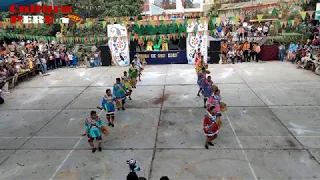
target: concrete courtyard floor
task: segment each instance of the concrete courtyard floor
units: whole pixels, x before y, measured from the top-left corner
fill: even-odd
[[[7,180],[105,180],[125,180],[128,170],[127,160],[132,158],[137,160],[142,169],[139,175],[151,180],[158,180],[163,174],[173,180],[246,179],[254,180],[259,179],[320,179],[320,77],[309,71],[297,69],[292,64],[278,62],[248,63],[230,65],[209,65],[213,80],[220,87],[223,100],[228,106],[228,111],[222,115],[223,125],[218,138],[214,141],[215,145],[208,150],[204,149],[204,137],[202,129],[204,111],[202,98],[197,97],[196,74],[192,65],[149,65],[143,73],[142,80],[134,90],[131,101],[127,100],[127,109],[116,113],[115,128],[110,129],[110,135],[103,138],[103,151],[92,154],[86,138],[82,137],[84,120],[100,103],[106,89],[112,86],[116,77],[119,77],[126,68],[116,67],[106,67],[87,69],[59,69],[51,72],[50,76],[41,77],[39,76],[21,84],[5,97],[6,103],[0,106],[0,179]],[[106,117],[101,117],[106,123]]]

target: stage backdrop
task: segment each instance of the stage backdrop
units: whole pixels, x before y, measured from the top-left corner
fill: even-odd
[[[208,39],[206,31],[208,30],[208,24],[205,20],[204,23],[198,22],[191,22],[187,27],[188,36],[187,37],[187,55],[188,63],[191,64],[195,64],[195,56],[196,58],[198,48],[200,48],[201,52],[204,57],[204,61],[207,62],[207,42],[208,44],[207,39]],[[193,33],[198,32],[195,34]]]
[[[130,64],[129,47],[128,45],[127,30],[125,26],[118,24],[110,24],[112,25],[108,25],[108,37],[111,37],[108,43],[110,48],[110,50],[112,57],[112,61],[114,65],[124,66],[128,66]]]

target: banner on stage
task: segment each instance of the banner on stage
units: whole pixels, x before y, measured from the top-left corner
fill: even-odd
[[[112,60],[113,64],[120,66],[127,66],[130,64],[129,45],[127,35],[127,30],[125,26],[118,24],[111,24],[107,26],[108,30],[108,37],[111,37],[108,42],[110,49],[110,50],[112,56]]]
[[[144,58],[148,64],[185,64],[187,63],[186,56],[186,51],[147,51],[145,52],[138,52],[141,58]],[[134,55],[136,55],[136,52],[130,52],[130,55],[133,60]]]
[[[199,22],[192,22],[189,24],[188,25],[187,30],[188,34],[187,39],[187,54],[188,64],[195,64],[195,60],[197,53],[199,47],[201,52],[201,53],[204,57],[204,61],[207,62],[207,51],[208,37],[206,32],[208,29],[208,24],[205,20],[203,23]]]

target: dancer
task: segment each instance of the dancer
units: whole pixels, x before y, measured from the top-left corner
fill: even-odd
[[[128,78],[127,73],[128,72],[124,71],[124,74],[121,78],[123,84],[124,84],[127,91],[126,93],[130,101],[131,99],[132,101],[131,96],[132,92],[130,83],[130,79]]]
[[[208,103],[207,105],[208,109],[213,106],[215,107],[216,113],[219,116],[221,116],[221,112],[220,101],[221,101],[220,90],[218,89],[216,89],[213,95],[209,98]]]
[[[88,142],[90,146],[92,149],[92,153],[95,153],[96,149],[93,143],[94,140],[96,139],[98,143],[98,150],[101,151],[102,151],[101,145],[102,143],[102,133],[100,129],[104,125],[96,113],[96,111],[91,111],[90,114],[91,117],[90,118],[86,118],[85,123],[85,131],[88,138]]]
[[[109,89],[106,90],[106,95],[104,95],[102,99],[101,108],[99,109],[103,109],[107,112],[106,115],[107,119],[109,123],[108,126],[110,126],[114,127],[115,113],[114,115],[115,109],[115,107],[116,97],[112,95],[111,90]]]
[[[213,83],[211,79],[211,76],[208,76],[203,85],[202,93],[204,97],[204,108],[206,108],[206,104],[208,99],[212,94],[213,91],[211,90],[213,90],[212,85],[213,87]]]
[[[128,72],[129,74],[130,83],[132,87],[132,88],[136,88],[136,84],[137,82],[136,77],[137,79],[137,73],[138,71],[136,67],[134,62],[132,62],[132,67],[130,67]]]
[[[116,82],[113,87],[113,93],[116,98],[116,105],[118,110],[120,110],[120,108],[123,110],[125,110],[124,105],[125,105],[126,93],[126,89],[123,83],[120,82],[120,78],[116,78]]]
[[[204,132],[206,136],[205,147],[207,149],[208,149],[208,145],[213,146],[215,145],[210,141],[212,141],[217,138],[218,134],[219,127],[217,123],[217,119],[218,117],[216,114],[215,106],[211,106],[209,109],[209,113],[207,110],[207,113],[204,118],[203,127]]]
[[[138,74],[138,80],[141,81],[141,74],[143,73],[141,73],[143,69],[142,66],[142,64],[140,60],[137,55],[135,55],[134,60],[131,62],[135,63]]]
[[[200,92],[202,91],[204,83],[206,79],[206,69],[203,67],[201,72],[199,73],[198,74],[198,78],[197,83],[199,86],[199,90],[197,94],[197,96],[201,97],[200,96]]]
[[[199,61],[197,61],[196,66],[196,72],[199,73],[200,73],[203,67],[205,67],[205,63],[204,62],[203,57],[202,55]]]

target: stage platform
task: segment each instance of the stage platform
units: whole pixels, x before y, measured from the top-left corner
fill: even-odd
[[[188,62],[187,63],[186,51],[184,50],[171,50],[167,51],[154,51],[136,52],[130,52],[130,58],[131,62],[134,58],[134,55],[138,53],[143,57],[144,57],[147,63],[150,64],[187,64]]]

